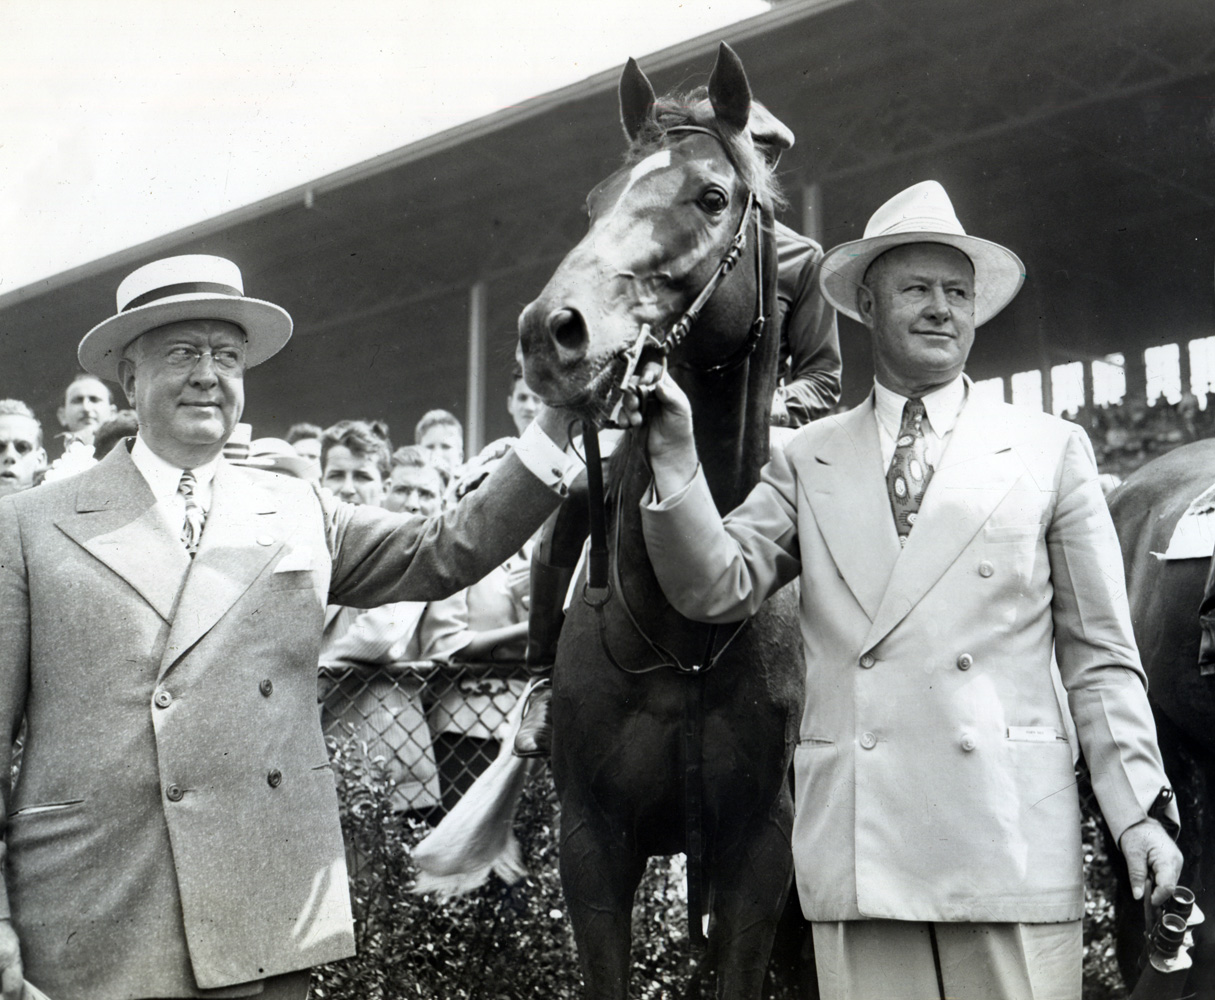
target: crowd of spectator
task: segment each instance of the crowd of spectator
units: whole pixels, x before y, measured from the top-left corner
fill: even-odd
[[[1084,427],[1092,443],[1100,472],[1122,479],[1148,461],[1180,445],[1215,435],[1215,396],[1206,395],[1201,399],[1187,391],[1175,404],[1159,398],[1151,407],[1142,401],[1125,401],[1117,406],[1087,407],[1063,415]]]

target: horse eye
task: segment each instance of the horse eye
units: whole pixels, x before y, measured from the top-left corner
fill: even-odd
[[[698,201],[699,205],[706,211],[713,214],[717,214],[725,210],[728,204],[728,198],[724,192],[719,189],[712,188],[702,193]]]

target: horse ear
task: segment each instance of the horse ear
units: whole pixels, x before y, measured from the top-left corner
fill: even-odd
[[[630,141],[635,140],[643,125],[652,117],[656,96],[651,83],[633,58],[630,57],[622,73],[619,85],[619,90],[621,121],[626,135]]]
[[[741,60],[727,43],[721,41],[716,63],[709,80],[709,96],[718,122],[731,130],[741,132],[747,128],[752,100],[751,90]]]

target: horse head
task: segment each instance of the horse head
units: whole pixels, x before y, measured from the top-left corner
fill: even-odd
[[[625,164],[591,191],[587,198],[588,233],[560,264],[540,295],[523,310],[518,323],[527,384],[550,404],[568,407],[585,417],[602,423],[618,395],[629,353],[648,327],[651,357],[665,339],[673,362],[695,367],[710,367],[745,352],[762,295],[756,252],[734,253],[738,268],[721,267],[733,241],[746,240],[749,248],[761,243],[779,195],[773,172],[778,151],[792,144],[792,133],[753,100],[743,65],[730,47],[723,42],[707,88],[660,98],[634,60],[627,62],[619,86],[621,119],[629,144]],[[717,273],[726,273],[685,340],[692,317],[680,322]]]

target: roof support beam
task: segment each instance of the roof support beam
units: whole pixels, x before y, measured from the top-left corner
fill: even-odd
[[[470,458],[478,453],[485,444],[486,360],[489,322],[488,315],[488,287],[485,281],[478,281],[469,288],[469,307],[466,424],[466,454]]]

